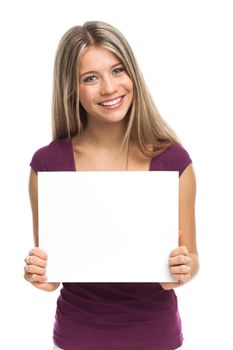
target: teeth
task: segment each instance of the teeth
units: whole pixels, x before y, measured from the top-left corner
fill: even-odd
[[[105,106],[112,106],[120,102],[122,98],[119,98],[111,101],[99,103],[102,105]]]

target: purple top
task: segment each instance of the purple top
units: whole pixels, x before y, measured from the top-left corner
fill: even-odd
[[[54,343],[59,347],[65,350],[164,350],[176,349],[182,345],[183,338],[181,330],[181,323],[177,305],[177,300],[174,290],[164,291],[159,283],[64,283],[57,302],[56,318],[54,326]],[[35,171],[76,171],[71,139],[53,141],[49,145],[38,150],[34,155],[30,164]],[[150,171],[179,171],[180,175],[191,162],[189,155],[180,145],[173,145],[159,156],[152,159],[150,166]]]

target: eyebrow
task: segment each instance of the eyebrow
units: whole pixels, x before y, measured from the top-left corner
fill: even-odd
[[[95,74],[99,72],[98,71],[92,70],[90,71],[88,71],[80,74],[80,78],[85,75],[91,74]],[[111,69],[119,65],[124,65],[120,62],[114,64],[109,68]]]

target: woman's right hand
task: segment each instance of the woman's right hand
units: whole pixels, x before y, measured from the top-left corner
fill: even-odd
[[[37,288],[41,289],[45,291],[53,291],[59,287],[60,283],[46,283],[47,278],[46,273],[46,268],[48,256],[47,255],[44,251],[37,247],[34,247],[29,253],[29,255],[25,258],[25,262],[26,264],[24,268],[25,271],[24,276],[25,280],[29,282]]]

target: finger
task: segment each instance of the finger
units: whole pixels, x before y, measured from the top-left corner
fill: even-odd
[[[34,265],[42,267],[46,267],[47,263],[47,261],[37,257],[33,255],[29,255],[31,256],[26,257],[24,261],[26,262],[26,264],[30,265]]]
[[[44,275],[46,273],[46,269],[35,265],[26,265],[25,267],[25,271],[31,274],[35,274]]]
[[[34,283],[32,282],[37,282],[42,283],[47,281],[47,277],[46,275],[42,275],[41,277],[41,275],[33,274],[31,277],[31,282]]]
[[[29,255],[29,256],[33,255],[45,260],[49,259],[48,258],[47,254],[42,250],[38,247],[34,247],[34,248],[30,250]]]
[[[26,272],[25,271],[24,277],[26,281],[33,283],[33,282],[37,282],[41,283],[47,281],[47,276],[45,275],[41,275],[33,274]]]
[[[189,265],[191,261],[191,260],[188,256],[182,255],[177,255],[179,256],[171,257],[169,259],[169,266],[185,265]]]
[[[181,282],[186,282],[190,280],[191,278],[191,274],[189,273],[185,274],[174,274],[173,277],[177,280]]]
[[[170,267],[170,270],[173,275],[189,274],[191,270],[191,267],[187,265],[181,265],[179,266],[174,266]]]
[[[189,253],[187,248],[185,246],[181,246],[175,249],[171,252],[170,257],[173,257],[179,255],[183,255],[188,256]]]

